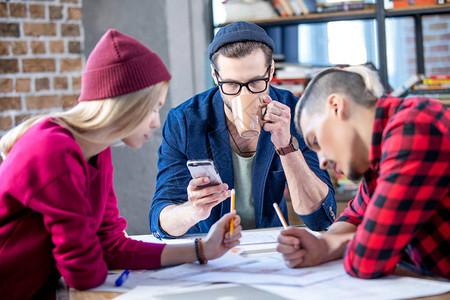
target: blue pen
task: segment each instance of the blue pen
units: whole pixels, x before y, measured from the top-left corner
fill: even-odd
[[[123,271],[120,276],[116,279],[115,284],[115,285],[119,287],[120,286],[126,281],[129,275],[130,271],[128,269],[124,271]]]

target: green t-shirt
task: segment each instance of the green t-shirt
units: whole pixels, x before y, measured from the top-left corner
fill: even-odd
[[[241,157],[234,151],[232,151],[232,156],[234,180],[235,198],[235,206],[237,213],[241,218],[241,224],[244,229],[252,229],[256,228],[255,221],[254,199],[253,198],[252,187],[253,167],[255,154],[251,157]]]

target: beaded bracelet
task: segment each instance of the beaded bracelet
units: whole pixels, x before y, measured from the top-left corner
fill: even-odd
[[[202,240],[202,238],[196,238],[195,241],[194,246],[195,244],[195,250],[198,262],[201,264],[207,264],[208,260],[206,258],[204,254]]]

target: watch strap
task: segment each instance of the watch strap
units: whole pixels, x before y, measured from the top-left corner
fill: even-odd
[[[290,153],[295,151],[298,150],[298,143],[295,137],[291,136],[290,143],[288,146],[280,148],[276,148],[275,146],[275,150],[278,155],[283,156]]]

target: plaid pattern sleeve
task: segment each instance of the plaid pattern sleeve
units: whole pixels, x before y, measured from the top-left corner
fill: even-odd
[[[358,225],[354,239],[348,244],[344,258],[344,266],[350,275],[362,278],[374,278],[391,274],[404,255],[419,269],[424,272],[450,278],[450,259],[448,253],[450,237],[450,195],[449,191],[450,179],[450,112],[436,102],[422,99],[410,99],[403,101],[396,98],[381,98],[378,104],[371,150],[371,169],[365,176],[358,195],[344,212],[338,221],[345,221]]]

